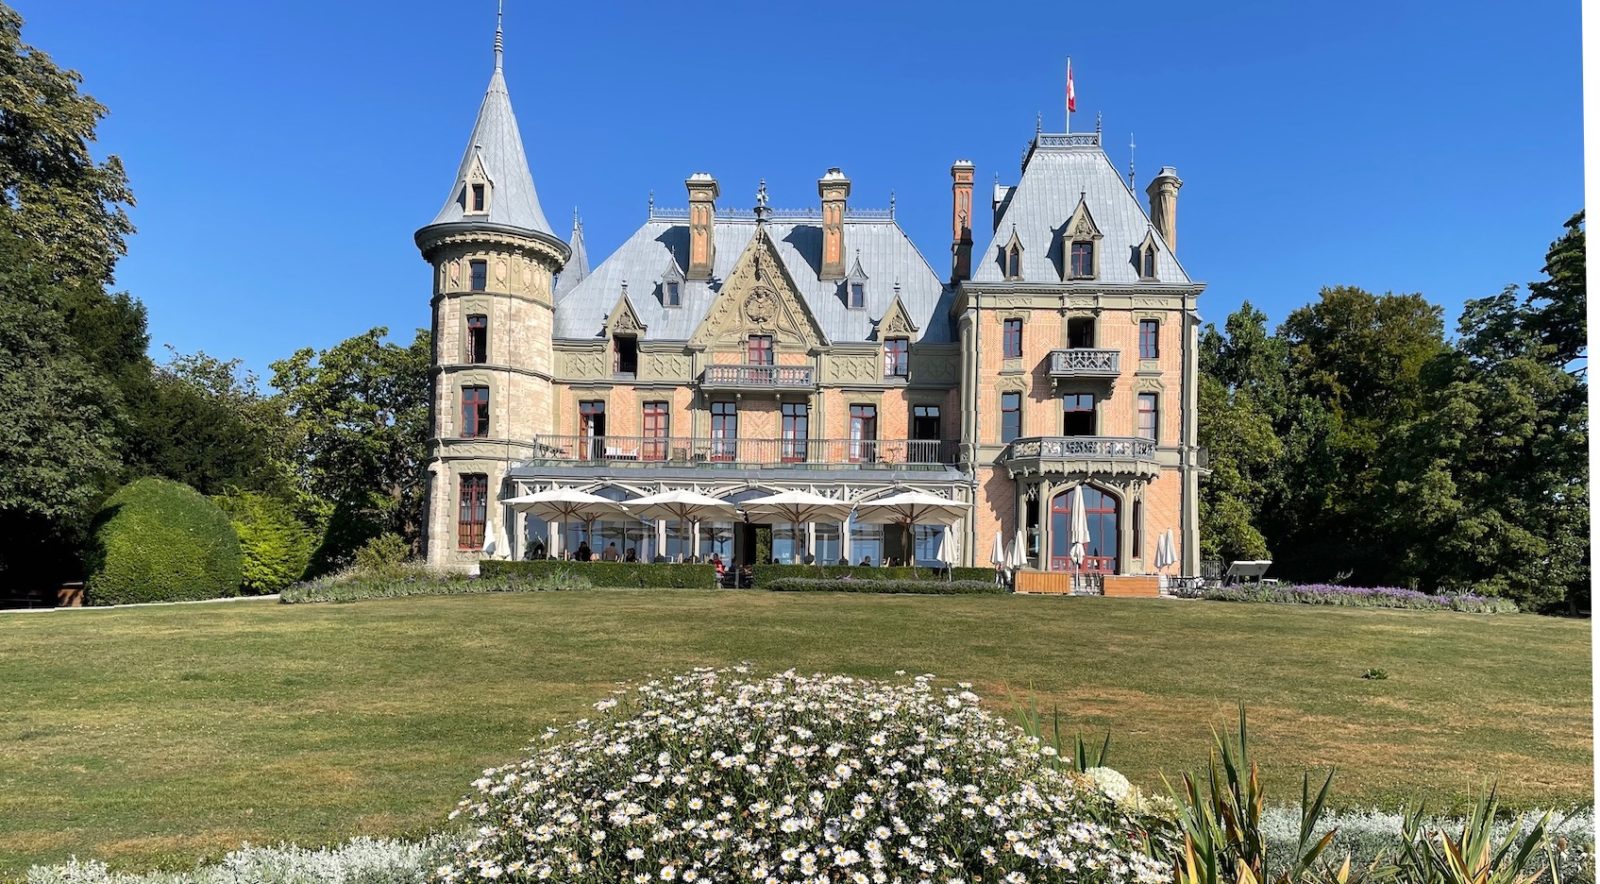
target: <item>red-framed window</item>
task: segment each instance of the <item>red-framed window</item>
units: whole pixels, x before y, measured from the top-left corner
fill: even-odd
[[[773,335],[750,335],[747,340],[747,364],[769,366],[774,364],[774,358]]]
[[[1003,358],[1021,358],[1023,354],[1023,320],[1018,318],[1004,320],[1003,327]]]
[[[483,260],[470,260],[469,264],[470,284],[471,291],[479,292],[487,290],[487,262]]]
[[[1095,417],[1095,398],[1093,394],[1078,393],[1063,395],[1063,436],[1091,436],[1096,434]]]
[[[488,476],[483,474],[465,474],[460,477],[460,485],[458,507],[458,549],[465,551],[483,549],[485,528],[487,518]]]
[[[1052,499],[1050,511],[1051,549],[1050,570],[1077,570],[1087,573],[1116,573],[1118,542],[1118,506],[1115,498],[1089,485],[1080,485],[1073,489],[1059,494]],[[1088,534],[1082,564],[1074,564],[1071,558],[1072,536],[1072,499],[1074,494],[1082,494]]]
[[[905,338],[887,338],[884,343],[884,377],[904,378],[908,376],[909,370],[908,356],[909,352],[909,340]]]
[[[1094,246],[1092,241],[1082,240],[1071,242],[1071,276],[1077,278],[1092,278],[1094,274]]]
[[[641,423],[643,440],[641,458],[645,460],[665,460],[667,455],[670,419],[667,402],[663,401],[643,402]]]
[[[710,405],[712,442],[710,457],[716,461],[732,461],[736,459],[738,431],[738,417],[736,403],[732,401],[714,401]]]
[[[604,452],[604,438],[606,434],[606,403],[602,400],[587,400],[578,402],[580,444],[583,450],[580,454],[581,459],[591,460],[598,459]]]
[[[1138,436],[1154,441],[1158,439],[1158,398],[1156,393],[1140,393],[1137,398],[1138,413]]]
[[[806,461],[809,430],[809,405],[805,403],[783,403],[781,407],[782,417],[782,436],[780,456],[784,462],[797,463]]]
[[[466,355],[466,363],[481,364],[487,362],[487,334],[488,316],[479,314],[467,316]]]
[[[850,444],[849,459],[853,462],[872,462],[876,460],[877,419],[876,406],[868,404],[851,404],[850,409]]]
[[[1022,396],[1020,392],[1003,392],[1001,396],[1001,443],[1009,443],[1021,435],[1022,414],[1021,409]]]
[[[1159,358],[1159,336],[1160,324],[1158,320],[1146,319],[1139,322],[1140,343],[1140,359],[1154,359]]]
[[[466,438],[484,437],[489,434],[490,407],[489,390],[487,386],[467,386],[462,388],[461,397],[461,414],[462,424],[461,437]]]

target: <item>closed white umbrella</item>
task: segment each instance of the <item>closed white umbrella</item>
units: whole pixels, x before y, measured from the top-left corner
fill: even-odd
[[[562,523],[578,521],[588,524],[598,519],[624,517],[629,512],[623,504],[591,493],[568,488],[554,488],[549,490],[503,500],[504,504],[547,520]]]
[[[1023,569],[1028,563],[1025,534],[1020,526],[1016,532],[1012,542],[1008,558],[1008,565],[1013,571]]]
[[[686,523],[706,519],[732,520],[738,514],[735,506],[730,502],[694,492],[682,490],[674,490],[627,501],[628,510],[641,518],[677,520],[681,539]]]
[[[1177,560],[1174,537],[1170,527],[1160,537],[1156,554],[1155,564],[1158,572],[1175,564]]]
[[[952,570],[958,560],[959,552],[955,535],[953,530],[947,529],[942,533],[937,553],[937,559],[945,568],[947,579],[950,579]]]
[[[971,508],[971,504],[921,492],[911,491],[857,504],[857,522],[902,525],[906,533],[909,563],[914,564],[914,549],[911,543],[915,526],[919,524],[950,527],[960,522]]]
[[[740,506],[748,515],[772,518],[795,527],[808,522],[842,522],[848,519],[853,506],[848,502],[808,492],[798,491],[786,491],[776,494],[746,501]]]
[[[994,535],[991,557],[991,562],[997,569],[1003,569],[1007,564],[1007,557],[1001,532],[997,530]]]

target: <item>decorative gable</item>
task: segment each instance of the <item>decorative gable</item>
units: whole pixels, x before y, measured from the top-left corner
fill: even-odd
[[[489,214],[493,191],[493,183],[488,174],[480,152],[475,151],[472,162],[464,178],[460,200],[463,212],[468,215],[485,215]]]
[[[742,348],[749,334],[770,335],[779,343],[808,350],[826,345],[827,341],[782,262],[764,227],[758,227],[757,232],[735,263],[703,320],[690,339],[691,346]]]
[[[648,328],[641,320],[629,297],[625,282],[622,291],[606,323],[605,330],[609,337],[626,336],[642,337]]]
[[[1156,242],[1156,237],[1153,227],[1148,229],[1142,242],[1135,249],[1132,258],[1136,271],[1141,281],[1157,281],[1157,271],[1159,255],[1159,248]]]
[[[659,280],[657,294],[658,299],[664,307],[680,307],[682,303],[683,289],[686,278],[679,265],[676,257],[675,250],[671,250],[668,263]]]
[[[1061,233],[1061,281],[1099,278],[1101,233],[1087,205],[1086,194],[1081,194],[1077,206]]]
[[[869,277],[862,267],[860,259],[860,252],[857,250],[852,268],[844,281],[843,296],[847,309],[866,309],[866,291]]]
[[[1006,280],[1022,280],[1022,259],[1023,247],[1015,224],[1013,224],[1010,238],[1001,248],[998,256],[1003,276]]]
[[[896,293],[884,314],[876,323],[876,339],[880,341],[893,337],[913,337],[920,330]]]

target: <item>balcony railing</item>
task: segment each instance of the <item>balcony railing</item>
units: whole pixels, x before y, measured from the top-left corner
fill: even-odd
[[[576,466],[588,465],[771,468],[888,468],[950,465],[958,462],[959,443],[951,440],[916,440],[764,439],[638,436],[544,436],[537,438],[532,462],[547,465]]]
[[[814,370],[812,366],[726,364],[706,366],[702,376],[701,386],[708,388],[735,389],[814,389]]]
[[[1051,376],[1072,378],[1085,377],[1103,377],[1116,378],[1120,373],[1120,351],[1112,349],[1099,349],[1074,348],[1051,350],[1049,371]]]
[[[1025,437],[1014,440],[1002,455],[1001,461],[1014,475],[1031,474],[1067,475],[1072,474],[1132,475],[1154,477],[1159,471],[1155,441],[1136,437],[1074,436],[1048,437]]]

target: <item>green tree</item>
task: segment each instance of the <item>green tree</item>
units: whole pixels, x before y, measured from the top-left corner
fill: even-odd
[[[229,518],[238,538],[242,559],[242,587],[247,594],[263,594],[276,592],[305,576],[317,543],[316,534],[301,522],[288,502],[257,492],[232,492],[213,499]]]
[[[145,478],[129,483],[106,500],[96,518],[88,556],[89,572],[86,589],[91,604],[122,604],[144,602],[209,599],[237,595],[242,577],[239,541],[228,519],[213,502],[180,483],[158,478]]]
[[[409,347],[383,342],[388,329],[376,328],[317,353],[308,347],[272,364],[274,386],[279,389],[291,421],[289,459],[302,492],[328,504],[329,533],[343,536],[336,549],[317,552],[320,567],[342,564],[365,541],[385,531],[402,535],[413,547],[419,542],[422,523],[423,465],[429,431],[431,336],[419,329]]]
[[[1199,385],[1199,444],[1209,449],[1211,474],[1203,481],[1200,505],[1201,549],[1206,558],[1233,559],[1262,559],[1271,557],[1266,538],[1258,528],[1259,510],[1267,492],[1269,477],[1282,453],[1282,446],[1276,436],[1271,421],[1248,391],[1229,391],[1217,377],[1202,374]]]
[[[134,201],[120,160],[114,155],[97,164],[90,152],[98,122],[107,114],[105,106],[79,91],[81,75],[59,69],[47,54],[21,41],[22,16],[0,2],[0,212],[8,217],[11,229],[41,247],[43,260],[66,278],[109,282],[116,259],[126,252],[125,237],[134,230],[125,211]]]

